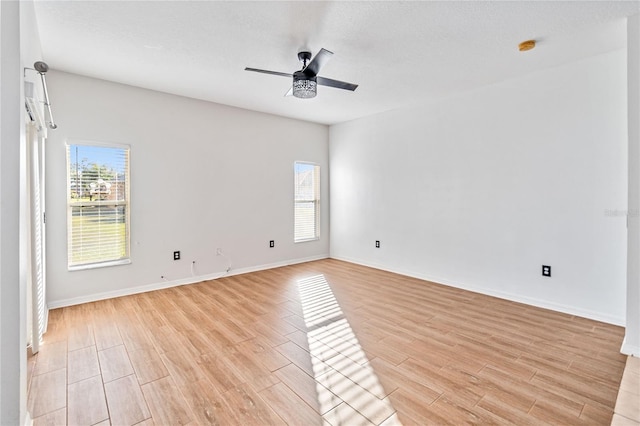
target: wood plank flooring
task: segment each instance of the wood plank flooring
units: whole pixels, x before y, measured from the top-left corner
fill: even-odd
[[[180,425],[317,425],[510,424],[610,424],[626,359],[619,351],[624,329],[606,324],[498,299],[335,260],[329,259],[54,310],[50,312],[49,327],[38,355],[29,358],[29,389],[28,406],[35,425]]]
[[[627,360],[620,386],[612,420],[612,426],[640,426],[640,358],[629,356]]]

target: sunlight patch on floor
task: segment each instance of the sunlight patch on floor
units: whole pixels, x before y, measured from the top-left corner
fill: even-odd
[[[374,424],[378,425],[382,423],[400,425],[399,421],[384,389],[378,379],[323,274],[298,280],[298,286],[305,324],[307,328],[307,338],[313,369],[319,401],[335,400],[339,398],[342,402],[328,411],[322,413],[325,422],[333,425]]]

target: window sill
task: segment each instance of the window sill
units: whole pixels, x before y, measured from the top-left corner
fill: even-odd
[[[316,237],[314,238],[310,238],[306,239],[296,240],[294,242],[295,244],[300,243],[315,241],[321,240],[320,239],[320,237]]]
[[[114,261],[110,261],[97,263],[87,264],[82,265],[70,266],[68,267],[68,271],[72,272],[73,271],[77,271],[93,269],[108,267],[114,266],[131,264],[131,259],[127,258],[128,259],[123,259]]]

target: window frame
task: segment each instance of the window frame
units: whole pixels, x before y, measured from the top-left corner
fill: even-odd
[[[294,215],[294,244],[320,240],[321,234],[321,167],[318,163],[307,161],[294,161],[294,165],[293,169],[294,173],[293,179],[294,183],[293,205]],[[296,179],[297,171],[297,164],[313,166],[314,168],[314,174],[317,169],[317,183],[314,192],[314,200],[296,200],[297,178]],[[311,201],[314,203],[314,216],[315,222],[314,226],[315,230],[315,236],[310,238],[296,238],[296,204],[303,202],[307,203]]]
[[[131,264],[131,234],[130,217],[131,203],[130,192],[131,182],[130,178],[131,172],[131,146],[126,144],[85,140],[75,140],[71,139],[66,141],[65,145],[66,161],[66,195],[67,225],[66,229],[67,235],[67,267],[68,271],[76,271],[93,269],[121,265]],[[125,256],[118,259],[114,259],[94,261],[80,264],[71,265],[72,249],[73,249],[72,242],[73,235],[72,231],[73,207],[106,206],[111,206],[109,205],[124,206],[125,236]],[[71,146],[83,146],[87,147],[119,149],[126,151],[126,156],[124,200],[111,200],[74,202],[71,196]]]

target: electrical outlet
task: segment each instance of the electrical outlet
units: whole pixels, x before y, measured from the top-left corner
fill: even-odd
[[[375,246],[376,248],[380,248],[380,241],[378,240],[375,241]]]
[[[180,251],[174,251],[173,254],[173,259],[176,260],[180,260]]]
[[[218,256],[222,255],[222,248],[217,248],[216,251],[216,255]]]
[[[542,276],[551,277],[551,266],[546,265],[542,265]]]
[[[269,242],[269,246],[270,248],[274,248],[275,246],[274,240],[270,240]]]

